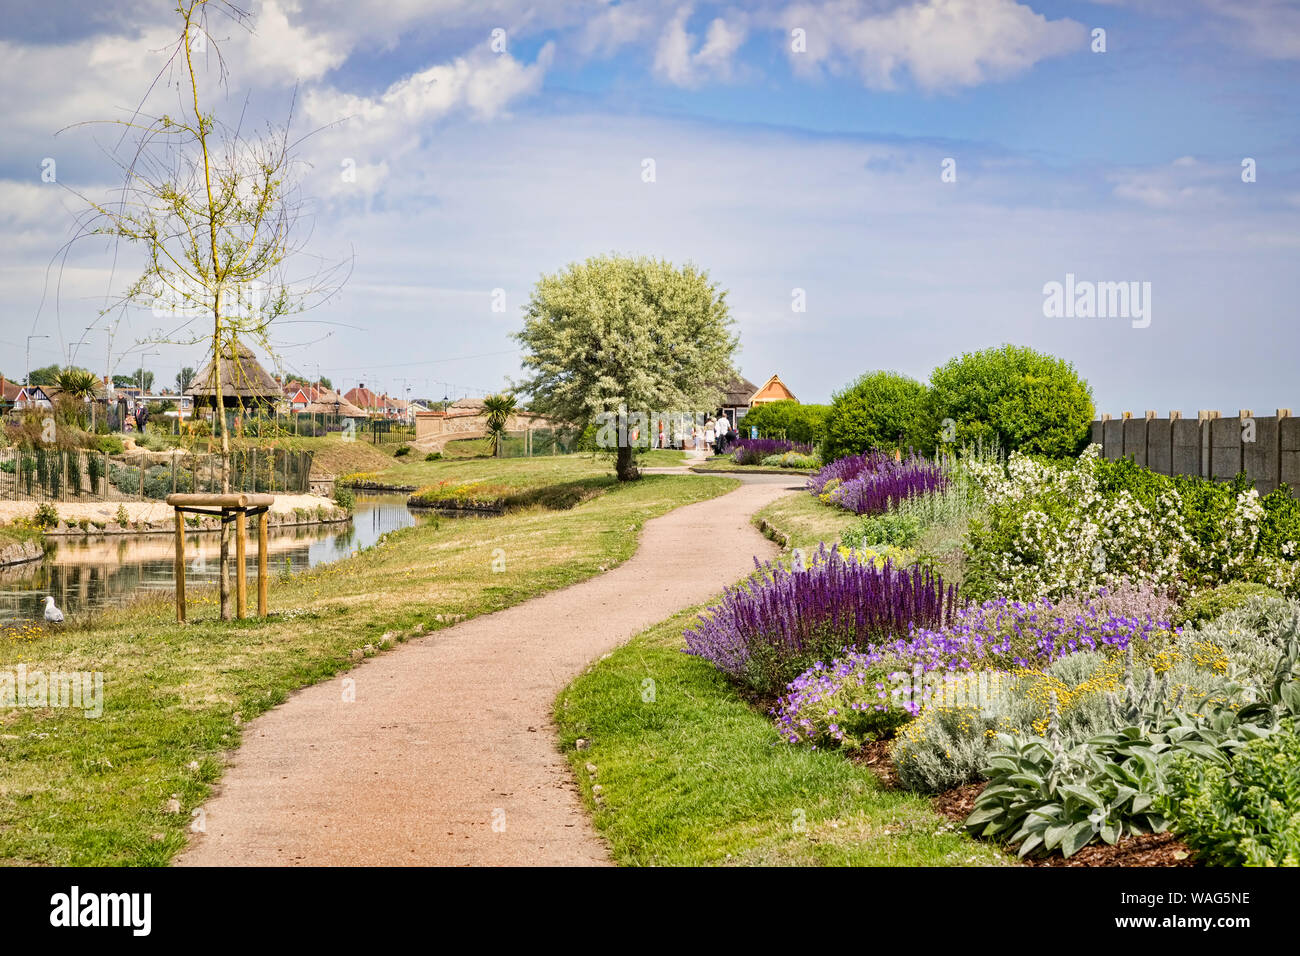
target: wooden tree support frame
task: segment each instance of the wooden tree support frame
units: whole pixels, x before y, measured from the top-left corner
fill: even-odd
[[[246,542],[248,517],[258,517],[258,559],[257,564],[258,616],[267,616],[268,584],[267,560],[268,540],[268,512],[274,501],[274,496],[265,494],[171,494],[165,500],[175,511],[175,568],[177,621],[182,624],[186,621],[185,572],[185,513],[220,517],[222,523],[221,574],[226,574],[229,556],[226,543],[225,526],[233,521],[236,526],[236,606],[238,619],[246,618],[247,587]],[[222,619],[226,619],[225,596],[223,592]]]

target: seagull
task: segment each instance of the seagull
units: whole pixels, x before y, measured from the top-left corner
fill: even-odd
[[[50,623],[64,623],[64,616],[61,610],[56,607],[54,597],[47,595],[45,599],[46,603],[44,614],[45,620]]]

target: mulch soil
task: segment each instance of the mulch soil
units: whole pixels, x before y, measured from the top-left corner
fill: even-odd
[[[1020,860],[1021,865],[1063,867],[1189,867],[1198,866],[1187,846],[1170,833],[1123,837],[1115,846],[1100,844],[1087,846],[1066,860],[1059,852],[1046,856]],[[935,795],[931,800],[937,813],[960,824],[971,814],[976,800],[987,784],[982,781],[961,786]],[[887,789],[898,789],[900,784],[889,755],[891,740],[871,741],[849,755],[853,762],[871,769]]]

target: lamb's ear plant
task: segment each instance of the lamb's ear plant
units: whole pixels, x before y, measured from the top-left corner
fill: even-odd
[[[1300,694],[1296,671],[1300,661],[1300,638],[1293,631],[1278,661],[1268,699],[1237,708],[1233,703],[1246,689],[1227,680],[1213,695],[1189,694],[1184,690],[1171,696],[1168,679],[1158,680],[1152,670],[1136,681],[1129,670],[1122,695],[1109,694],[1108,709],[1128,724],[1113,733],[1098,735],[1071,746],[1061,742],[1054,697],[1048,739],[1001,734],[985,769],[989,781],[964,825],[977,835],[1018,845],[1020,856],[1058,850],[1067,858],[1095,840],[1113,845],[1123,835],[1166,831],[1174,804],[1169,803],[1167,777],[1175,765],[1183,769],[1189,759],[1224,772],[1235,756],[1278,731],[1279,718],[1295,714]]]

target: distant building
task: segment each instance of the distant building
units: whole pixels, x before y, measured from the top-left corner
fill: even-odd
[[[784,400],[798,402],[797,398],[781,380],[778,375],[773,374],[764,384],[754,392],[749,405],[759,405]]]
[[[720,386],[724,396],[720,407],[733,424],[739,419],[753,406],[782,400],[799,401],[775,373],[761,386],[757,386],[742,376],[737,376]]]

